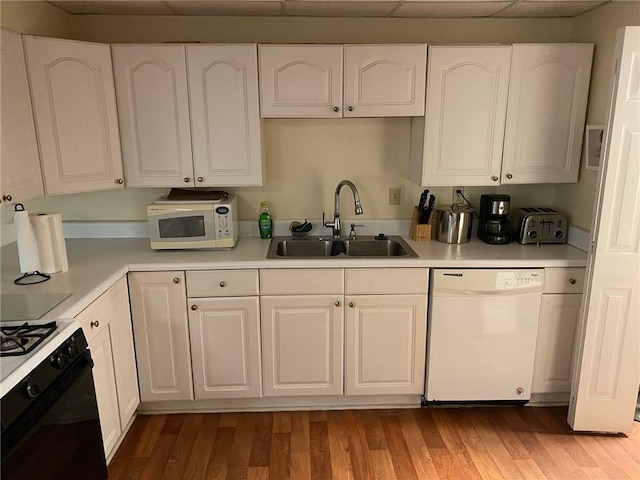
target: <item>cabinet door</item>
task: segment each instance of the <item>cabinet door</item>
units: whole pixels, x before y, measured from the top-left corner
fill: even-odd
[[[542,298],[532,384],[532,393],[546,393],[567,392],[571,390],[572,361],[576,329],[582,294],[545,294]]]
[[[194,164],[195,186],[237,186],[262,185],[262,144],[258,92],[257,54],[256,45],[190,45],[186,47],[190,101]]]
[[[500,177],[511,55],[511,46],[451,47],[429,47],[429,61],[425,120],[414,120],[412,127],[412,179],[424,185],[497,185]]]
[[[189,300],[189,319],[193,366],[195,399],[244,397],[242,398],[261,397],[259,313],[259,297],[240,297],[235,298],[195,298]]]
[[[2,202],[20,202],[43,195],[44,191],[28,84],[22,40],[20,34],[2,30],[0,43],[1,75],[1,107],[0,120],[1,158],[0,156],[2,174],[1,181]]]
[[[510,83],[502,174],[501,183],[557,183],[576,182],[578,176],[589,88],[593,48],[593,44],[545,44],[541,45],[514,45]]]
[[[341,296],[276,296],[261,298],[263,376],[263,390],[265,396],[322,395],[341,395],[343,391],[343,326],[344,316]]]
[[[122,166],[111,58],[109,46],[75,41],[24,36],[29,77],[43,171],[46,194],[60,194],[118,188],[123,186]]]
[[[264,118],[278,117],[301,118],[305,117],[328,118],[338,118],[342,117],[343,45],[260,45],[260,91],[261,113]]]
[[[186,298],[184,272],[134,272],[129,274],[130,298],[140,389],[141,401],[168,400],[193,400],[193,393]]]
[[[344,117],[352,117],[423,116],[424,112],[427,49],[426,45],[344,45]]]
[[[184,47],[180,45],[113,45],[112,49],[114,74],[117,97],[123,158],[126,182],[128,187],[158,186],[165,187],[194,185],[185,56]]]
[[[105,454],[108,458],[121,433],[121,427],[118,409],[118,403],[110,338],[109,328],[105,328],[90,341],[89,346],[94,364],[93,369],[93,375]]]
[[[387,296],[345,296],[346,310],[346,337],[345,356],[346,367],[345,390],[346,395],[410,394],[422,394],[424,390],[425,358],[426,354],[426,295],[391,295]]]
[[[126,277],[122,277],[109,291],[112,315],[109,326],[112,346],[116,385],[121,427],[123,431],[133,416],[140,402],[136,361],[133,340],[133,334]]]

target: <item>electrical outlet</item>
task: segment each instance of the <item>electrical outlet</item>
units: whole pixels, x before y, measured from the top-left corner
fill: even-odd
[[[465,201],[462,195],[464,195],[464,187],[460,186],[456,186],[458,187],[452,187],[452,204],[463,204],[466,202]]]
[[[389,188],[389,205],[400,205],[401,203],[401,188]]]

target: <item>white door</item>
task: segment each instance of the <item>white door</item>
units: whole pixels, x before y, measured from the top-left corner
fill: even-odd
[[[320,395],[341,395],[343,391],[343,330],[344,316],[341,296],[333,295],[319,296],[287,296],[261,297],[263,373],[263,391],[265,396]]]
[[[426,74],[427,45],[423,44],[417,45],[404,44],[400,45],[344,45],[344,117],[353,117],[420,116],[424,115],[424,101]]]
[[[121,427],[123,431],[133,417],[140,402],[136,361],[133,339],[133,335],[128,290],[125,276],[107,291],[110,297],[112,317],[109,324],[116,384]]]
[[[592,244],[587,267],[587,279],[579,330],[568,420],[572,428],[581,431],[631,432],[640,376],[640,161],[640,48],[640,27],[626,27],[618,31],[610,107],[605,134],[599,178],[599,188],[592,230]]]
[[[112,51],[125,176],[127,187],[157,186],[161,187],[194,186],[185,55],[184,45],[112,45]]]
[[[265,118],[278,117],[301,118],[305,117],[328,118],[342,118],[343,71],[343,45],[259,45],[260,60],[260,91],[261,115]]]
[[[105,455],[109,456],[121,433],[121,427],[118,409],[118,402],[110,337],[108,328],[103,328],[90,342],[89,347],[94,364],[93,369],[93,375],[100,422]]]
[[[412,127],[412,181],[425,185],[497,185],[500,176],[511,57],[511,46],[446,46],[429,48],[429,58],[425,119],[414,119]]]
[[[129,274],[130,297],[140,388],[141,401],[170,400],[193,400],[192,377],[184,272],[163,272],[133,272]]]
[[[188,300],[191,344],[192,351],[195,399],[240,397],[241,398],[261,397],[259,302],[258,297],[237,297],[233,298],[193,298]]]
[[[564,183],[577,181],[579,168],[589,88],[593,50],[593,44],[522,44],[513,46],[501,183]]]
[[[424,377],[426,346],[426,295],[380,295],[378,296],[346,296],[345,301],[346,307],[345,348],[345,395],[410,394],[422,394],[424,390]]]
[[[195,186],[237,186],[262,185],[262,143],[258,93],[257,46],[253,45],[186,45],[194,165]]]
[[[532,385],[532,393],[547,393],[570,392],[572,365],[576,327],[582,294],[543,294],[541,304]]]
[[[21,35],[2,29],[0,42],[1,76],[1,111],[0,115],[1,163],[1,188],[2,202],[20,202],[44,195],[42,177],[29,89]]]
[[[24,36],[24,40],[38,140],[46,194],[61,194],[119,188],[124,186],[110,46],[106,45],[40,37]]]

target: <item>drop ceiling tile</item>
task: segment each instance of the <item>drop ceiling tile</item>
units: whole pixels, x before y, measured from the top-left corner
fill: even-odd
[[[592,1],[574,0],[551,1],[547,0],[527,0],[525,1],[520,1],[494,15],[494,17],[569,17],[578,15],[594,8],[606,2],[603,0]]]
[[[509,1],[465,1],[447,2],[441,1],[427,2],[411,0],[403,2],[400,6],[393,14],[394,17],[431,17],[435,18],[440,17],[450,18],[471,17],[484,17],[493,15],[513,3]]]
[[[397,4],[397,2],[381,1],[372,2],[352,1],[325,1],[321,0],[307,1],[297,1],[287,0],[284,4],[285,14],[293,16],[317,16],[340,17],[384,17],[388,16]]]
[[[204,1],[193,1],[189,0],[181,1],[172,0],[172,1],[165,2],[180,15],[203,16],[278,16],[282,14],[281,2],[270,0],[226,0]]]
[[[170,15],[174,13],[164,2],[158,1],[119,1],[115,0],[107,1],[98,0],[92,1],[81,1],[64,0],[60,1],[51,1],[51,3],[71,14],[86,14],[109,15]]]

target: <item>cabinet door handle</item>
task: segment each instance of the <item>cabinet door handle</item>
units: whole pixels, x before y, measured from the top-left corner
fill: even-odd
[[[124,182],[124,180],[120,178],[118,179],[116,179],[116,183],[119,184],[123,184]]]
[[[499,180],[500,179],[496,176],[492,176],[491,179],[491,180],[495,182]]]
[[[348,106],[348,111],[353,111],[354,110],[353,106]]]
[[[91,328],[95,328],[99,327],[99,321],[97,320],[95,321],[91,321],[90,324]]]
[[[184,180],[185,183],[190,183],[191,180],[190,177],[185,177]]]
[[[191,310],[196,311],[198,308],[198,306],[194,304],[194,305],[191,306]]]
[[[341,306],[341,302],[340,301],[336,301],[335,304],[336,307],[340,307]]]
[[[333,109],[334,112],[339,112],[339,108],[338,106],[334,106]]]
[[[204,180],[204,178],[202,177],[197,177],[197,181],[199,182],[203,182]]]
[[[513,175],[509,173],[507,175],[506,173],[506,178],[508,179],[512,179],[513,177]]]
[[[350,308],[354,308],[355,307],[355,303],[353,302],[349,302],[349,306]]]
[[[220,287],[224,287],[222,288],[226,287],[227,283],[224,281],[222,281],[219,283]]]
[[[572,285],[576,284],[577,281],[575,280],[577,279],[571,278],[570,277],[569,282]]]
[[[4,201],[10,201],[8,202],[12,201],[12,195],[8,194],[10,195],[3,195],[2,198]]]
[[[173,279],[173,283],[176,284],[180,283],[180,278],[176,277],[174,278]]]

